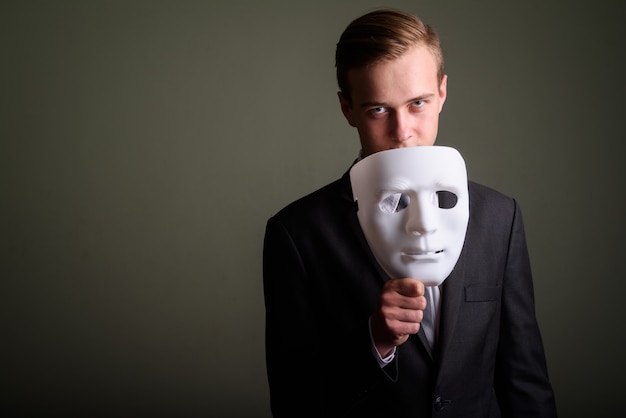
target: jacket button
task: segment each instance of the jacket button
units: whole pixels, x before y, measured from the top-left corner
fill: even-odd
[[[446,405],[448,405],[452,403],[452,401],[450,400],[442,399],[441,397],[437,397],[434,401],[434,402],[433,406],[436,411],[440,411],[444,409]]]

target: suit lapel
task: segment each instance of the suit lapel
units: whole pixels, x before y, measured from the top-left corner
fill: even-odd
[[[444,358],[456,325],[459,311],[463,298],[465,263],[465,251],[462,251],[455,267],[442,286],[442,301],[440,309],[439,347],[440,359]]]
[[[427,353],[431,361],[435,360],[434,359],[434,356],[433,349],[432,349],[424,331],[422,327],[420,327],[420,328],[417,335],[423,347],[423,348]]]

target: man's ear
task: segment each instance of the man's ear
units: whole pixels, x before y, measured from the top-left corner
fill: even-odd
[[[352,107],[350,102],[344,95],[340,90],[337,94],[338,96],[342,112],[344,116],[350,125],[350,126],[355,127],[353,116]]]
[[[440,105],[439,111],[440,113],[442,109],[444,104],[447,97],[447,82],[448,76],[444,74],[441,81],[439,89]]]

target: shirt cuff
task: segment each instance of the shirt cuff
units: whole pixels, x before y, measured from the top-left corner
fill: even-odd
[[[396,351],[396,347],[394,347],[390,354],[383,358],[378,351],[375,345],[371,329],[371,316],[368,321],[369,335],[370,333],[371,348],[372,352],[378,363],[381,368],[385,367],[387,365],[392,362],[395,357]]]

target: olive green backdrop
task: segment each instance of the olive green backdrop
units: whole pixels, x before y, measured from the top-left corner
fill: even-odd
[[[261,269],[262,241],[266,219],[288,202],[342,175],[358,152],[357,133],[345,124],[337,104],[333,62],[334,44],[349,21],[374,7],[388,4],[419,14],[440,32],[445,53],[449,95],[442,115],[439,144],[457,147],[466,158],[470,177],[517,198],[524,212],[536,284],[537,311],[562,417],[610,417],[620,402],[625,371],[624,351],[624,178],[624,7],[613,1],[314,1],[231,1],[8,1],[0,5],[0,179],[1,411],[20,416],[71,416],[270,417],[263,348],[264,318]]]

